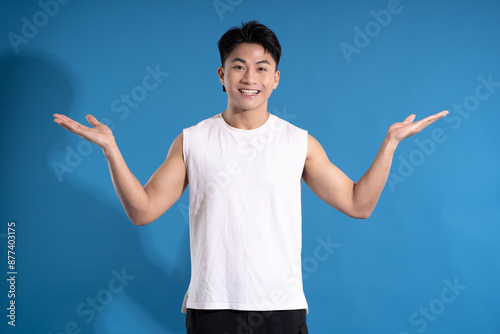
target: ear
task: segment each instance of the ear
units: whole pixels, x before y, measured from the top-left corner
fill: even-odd
[[[273,89],[276,89],[279,83],[280,75],[280,71],[277,70],[275,73],[274,78],[274,82]]]
[[[224,85],[224,68],[221,66],[219,66],[218,69],[218,74],[221,84]]]

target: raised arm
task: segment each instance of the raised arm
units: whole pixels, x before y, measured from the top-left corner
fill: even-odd
[[[128,216],[135,225],[143,225],[151,223],[158,218],[172,206],[181,196],[187,185],[187,176],[182,153],[182,133],[175,139],[170,148],[165,161],[151,177],[144,187],[140,183],[127,166],[119,150],[111,131],[106,125],[101,123],[93,116],[87,115],[87,120],[94,128],[86,127],[64,115],[54,114],[54,122],[87,140],[101,147],[107,160],[113,184],[117,194]]]
[[[369,217],[376,205],[387,180],[395,150],[402,140],[419,132],[434,121],[445,116],[449,111],[444,111],[413,123],[416,115],[411,115],[402,122],[393,124],[389,129],[383,143],[370,167],[357,183],[348,178],[340,169],[330,162],[325,152],[317,140],[310,135],[308,141],[308,151],[303,175],[303,179],[315,194],[331,206],[351,217],[364,219]]]

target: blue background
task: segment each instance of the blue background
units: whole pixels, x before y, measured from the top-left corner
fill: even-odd
[[[280,85],[269,100],[269,111],[309,131],[322,144],[332,161],[354,180],[358,180],[371,164],[389,126],[415,112],[418,119],[448,108],[452,114],[402,143],[396,152],[389,181],[372,216],[367,221],[347,218],[318,199],[305,185],[303,189],[303,267],[305,292],[309,305],[308,325],[311,333],[500,333],[500,248],[498,240],[500,233],[500,156],[499,152],[500,86],[482,86],[481,79],[500,82],[500,3],[496,1],[458,1],[402,0],[383,25],[376,23],[374,14],[391,7],[389,1],[311,1],[307,2],[230,0],[212,1],[73,1],[48,8],[52,15],[43,14],[41,5],[34,1],[2,1],[0,5],[1,215],[0,238],[3,278],[7,271],[7,222],[16,221],[16,328],[7,325],[8,285],[4,278],[0,285],[1,332],[8,333],[184,333],[184,316],[180,310],[190,275],[186,193],[166,214],[148,226],[136,227],[129,221],[115,193],[102,151],[54,123],[52,113],[63,113],[87,125],[85,115],[89,113],[111,125],[120,148],[131,170],[143,185],[164,160],[172,140],[185,128],[224,110],[227,99],[216,74],[220,62],[216,42],[227,29],[243,21],[257,19],[275,31],[283,47]],[[169,73],[150,92],[141,88],[148,67]],[[325,259],[315,256],[320,240],[335,243],[337,248]],[[111,108],[114,101],[132,92],[141,99],[126,112],[123,101]],[[357,51],[346,55],[340,46],[348,44]],[[39,24],[36,33],[25,27],[27,21]],[[24,43],[10,42],[15,33]],[[116,281],[117,272],[127,277]],[[460,285],[454,292],[446,286]],[[460,103],[468,107],[460,114]]]

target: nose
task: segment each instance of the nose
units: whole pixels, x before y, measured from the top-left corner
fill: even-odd
[[[246,84],[251,84],[255,83],[255,75],[251,69],[247,69],[244,74],[242,78],[242,82]]]

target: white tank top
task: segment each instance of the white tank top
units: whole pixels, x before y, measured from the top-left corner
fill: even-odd
[[[307,132],[271,114],[265,124],[256,129],[245,130],[232,127],[223,120],[221,113],[183,130],[183,153],[189,181],[189,214],[191,261],[191,280],[182,305],[182,312],[186,313],[186,308],[201,309],[223,309],[268,311],[273,310],[308,309],[302,285],[301,256],[302,237],[301,208],[301,180],[307,152]]]

